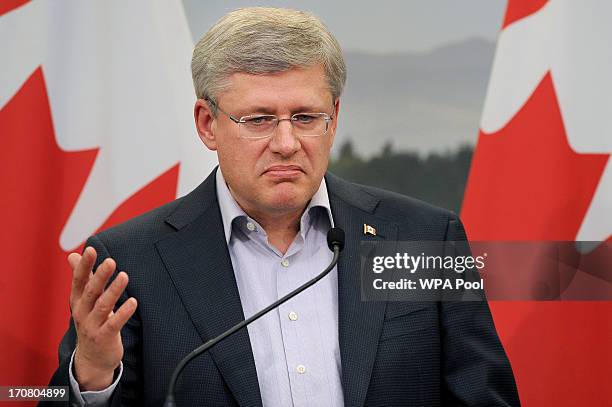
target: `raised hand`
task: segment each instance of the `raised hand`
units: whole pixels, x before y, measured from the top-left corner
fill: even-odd
[[[70,298],[71,311],[77,334],[77,346],[74,361],[75,377],[79,384],[81,391],[93,391],[102,390],[112,384],[114,371],[119,365],[124,353],[120,330],[134,313],[137,307],[136,298],[129,298],[113,313],[114,306],[127,286],[129,278],[125,272],[120,272],[105,290],[106,285],[116,268],[116,262],[110,258],[105,259],[98,267],[95,273],[91,273],[98,254],[93,247],[87,247],[82,256],[77,253],[71,253],[68,257],[68,261],[73,271],[72,287]]]

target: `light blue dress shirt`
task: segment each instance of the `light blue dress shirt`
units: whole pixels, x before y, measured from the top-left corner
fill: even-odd
[[[341,366],[338,335],[338,298],[337,269],[333,268],[331,273],[315,285],[247,327],[256,368],[263,405],[267,407],[304,406],[338,407],[343,405],[343,395],[341,383]],[[332,252],[327,248],[326,235],[333,222],[325,180],[310,201],[300,220],[300,230],[284,255],[269,243],[264,229],[243,211],[232,196],[219,169],[216,175],[217,194],[226,238],[245,318],[249,317],[321,272],[332,260]],[[100,392],[79,392],[78,385],[70,373],[72,387],[80,403],[92,406],[106,405],[119,379],[108,388]]]

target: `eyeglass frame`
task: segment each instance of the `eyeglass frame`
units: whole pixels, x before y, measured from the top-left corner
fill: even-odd
[[[218,103],[209,98],[204,98],[203,100],[227,116],[230,120],[239,125],[246,123],[245,117],[257,117],[259,116],[276,117],[276,123],[274,128],[267,136],[251,137],[242,137],[249,139],[262,139],[270,137],[273,135],[281,121],[290,121],[293,130],[293,122],[296,121],[295,116],[302,115],[313,114],[324,115],[323,118],[325,120],[326,124],[325,132],[320,135],[301,135],[297,137],[322,137],[328,134],[329,124],[334,118],[333,114],[331,115],[325,112],[300,112],[292,114],[289,118],[279,118],[278,116],[270,114],[264,114],[260,115],[254,114],[242,116],[238,119],[234,116],[220,108]]]

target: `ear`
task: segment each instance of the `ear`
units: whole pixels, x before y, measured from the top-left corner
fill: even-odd
[[[335,100],[334,107],[333,119],[330,125],[331,125],[329,133],[330,137],[330,145],[333,144],[333,140],[334,140],[338,123],[340,104],[340,100],[339,98]]]
[[[217,150],[217,141],[215,135],[216,121],[214,116],[213,116],[211,108],[208,102],[203,99],[198,99],[195,104],[194,109],[194,116],[196,128],[200,138],[205,145],[212,151]]]

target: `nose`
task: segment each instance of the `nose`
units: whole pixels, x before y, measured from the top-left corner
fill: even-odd
[[[289,157],[293,155],[302,148],[298,137],[294,136],[292,124],[291,120],[287,119],[280,119],[274,133],[271,138],[269,145],[270,150],[275,153],[277,153],[284,157]]]

